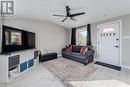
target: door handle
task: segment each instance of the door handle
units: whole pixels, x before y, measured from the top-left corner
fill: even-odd
[[[113,46],[117,48],[120,46]]]

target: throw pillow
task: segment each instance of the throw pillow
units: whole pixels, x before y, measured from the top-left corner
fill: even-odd
[[[72,52],[72,45],[68,45],[70,46],[66,47],[65,51],[68,52]]]
[[[83,46],[80,50],[80,54],[85,55],[86,50],[87,52],[87,47],[85,46]]]
[[[70,52],[72,52],[72,45],[69,45]]]
[[[86,48],[83,54],[84,56],[85,54],[88,50],[88,49],[87,45]]]

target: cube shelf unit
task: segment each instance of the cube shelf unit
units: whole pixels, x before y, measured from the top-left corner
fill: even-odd
[[[14,53],[13,53],[9,55],[0,55],[0,82],[9,82],[25,72],[31,68],[39,63],[39,54],[38,50],[34,49],[36,50],[30,50]]]

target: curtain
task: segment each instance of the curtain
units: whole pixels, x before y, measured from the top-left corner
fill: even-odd
[[[71,45],[76,45],[76,28],[72,28],[71,41]]]
[[[86,42],[87,46],[91,46],[91,25],[89,23],[87,26],[87,44]]]

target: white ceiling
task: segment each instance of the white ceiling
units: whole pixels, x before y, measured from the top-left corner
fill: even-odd
[[[67,28],[70,28],[84,25],[88,23],[93,23],[104,20],[120,16],[130,14],[130,0],[15,0],[15,13],[16,17],[21,17],[33,19],[42,20],[46,20],[63,26]],[[61,17],[55,17],[51,15],[55,14],[59,14],[63,15],[66,14],[65,11],[65,6],[68,5],[72,8],[72,13],[80,12],[84,11],[87,13],[84,15],[82,15],[74,18],[78,20],[79,21],[75,22],[73,21],[68,19],[68,20],[62,23],[62,22],[60,21],[64,19]]]

